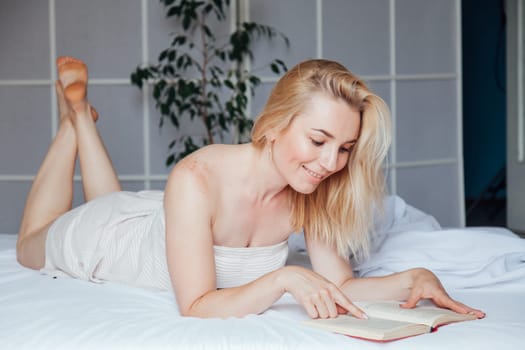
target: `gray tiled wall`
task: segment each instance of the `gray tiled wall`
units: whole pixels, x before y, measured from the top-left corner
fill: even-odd
[[[172,21],[165,17],[161,2],[153,0],[25,0],[1,0],[0,5],[0,173],[0,232],[16,233],[24,202],[30,183],[53,135],[56,123],[52,84],[56,76],[52,63],[57,55],[79,56],[89,64],[91,82],[88,96],[101,115],[98,125],[126,190],[136,190],[144,188],[162,189],[168,170],[164,164],[170,142],[177,131],[167,123],[162,129],[158,128],[158,114],[151,99],[129,83],[130,72],[143,61],[154,62],[158,54],[170,41],[170,33],[176,29]],[[281,43],[261,44],[255,50],[254,67],[264,65],[270,57],[283,57],[289,67],[306,58],[323,57],[338,60],[361,76],[391,105],[396,123],[395,140],[390,159],[389,178],[391,189],[412,204],[434,215],[445,227],[463,224],[460,140],[458,136],[460,129],[460,69],[457,58],[460,35],[458,25],[459,0],[424,1],[412,0],[245,0],[247,17],[276,27],[289,37],[292,45],[288,52]],[[265,80],[252,102],[252,114],[256,115],[261,108],[276,78],[266,68],[259,72]],[[216,33],[228,33],[230,23],[213,25]],[[77,178],[75,205],[82,202],[81,188]],[[191,125],[185,132],[196,133],[200,128]]]

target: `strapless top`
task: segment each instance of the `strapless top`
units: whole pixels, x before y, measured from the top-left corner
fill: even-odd
[[[246,284],[268,273],[284,266],[288,255],[288,245],[286,240],[282,242],[274,245],[261,247],[234,247],[214,246],[216,271],[216,278],[217,288],[228,288],[235,287]]]
[[[165,239],[165,222],[162,201],[163,193],[159,191],[116,192],[88,202],[61,216],[49,230],[46,242],[46,264],[44,272],[54,275],[65,274],[77,278],[94,281],[115,281],[139,287],[167,290],[172,288],[167,266]],[[267,273],[284,266],[288,253],[287,240],[272,246],[239,248],[214,246],[214,255],[216,266],[216,280],[217,288],[225,288],[243,285]]]

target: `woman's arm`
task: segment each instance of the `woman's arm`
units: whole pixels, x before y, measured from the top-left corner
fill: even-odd
[[[345,281],[341,287],[350,298],[354,300],[396,300],[405,301],[400,306],[404,308],[414,308],[420,300],[429,299],[433,301],[437,306],[450,309],[456,312],[464,314],[471,313],[480,318],[486,316],[482,311],[472,308],[462,303],[451,298],[445,290],[438,278],[429,270],[422,268],[415,268],[382,277],[371,277],[355,279],[352,278]]]
[[[313,269],[338,285],[351,300],[394,300],[405,301],[400,307],[413,308],[421,299],[430,299],[438,306],[448,308],[460,313],[472,313],[479,317],[484,317],[484,312],[472,308],[452,299],[447,293],[437,277],[431,271],[421,268],[416,268],[381,277],[354,278],[350,263],[338,255],[335,248],[316,241],[312,242],[306,241]]]
[[[270,274],[254,283],[242,287],[216,290],[216,277],[213,245],[212,224],[215,200],[214,195],[206,176],[206,170],[199,160],[194,160],[190,158],[181,162],[170,174],[165,191],[164,204],[166,223],[166,249],[168,269],[178,305],[182,315],[200,317],[219,317],[240,316],[250,313],[257,313],[267,308],[282,295],[282,291],[275,282],[276,274]]]
[[[173,170],[168,179],[164,199],[166,222],[166,243],[168,268],[181,315],[199,317],[239,317],[247,314],[260,313],[268,308],[286,292],[290,292],[307,311],[311,317],[337,317],[335,302],[357,316],[363,315],[334,284],[312,271],[298,267],[285,267],[265,275],[248,284],[239,287],[217,290],[212,228],[214,195],[206,181],[205,170],[201,169],[198,163],[194,162],[189,165],[183,163]]]
[[[349,301],[343,292],[333,284],[312,271],[301,267],[287,266],[263,276],[243,286],[218,290],[212,289],[186,305],[179,303],[181,314],[185,316],[189,316],[206,318],[211,317],[240,317],[250,314],[258,314],[270,308],[285,292],[289,292],[303,307],[311,318],[320,318],[336,317],[340,312],[349,313],[360,318],[366,317],[364,313]],[[345,312],[339,311],[336,305],[341,305]]]

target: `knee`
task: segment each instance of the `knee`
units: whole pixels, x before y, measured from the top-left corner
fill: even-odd
[[[29,258],[28,259],[28,254],[26,254],[25,247],[26,246],[25,241],[25,237],[19,235],[16,245],[16,255],[18,263],[25,267],[30,267]]]
[[[44,251],[39,249],[35,243],[31,241],[32,236],[19,236],[16,245],[16,255],[18,263],[25,267],[33,269],[38,270],[44,267]]]
[[[26,267],[28,267],[26,261],[28,260],[27,259],[24,253],[24,238],[20,235],[19,234],[16,244],[16,255],[18,263]]]

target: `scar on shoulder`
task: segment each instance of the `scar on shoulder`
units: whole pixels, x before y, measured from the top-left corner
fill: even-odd
[[[179,165],[181,169],[187,171],[190,176],[197,180],[201,187],[206,188],[208,184],[209,173],[207,165],[202,160],[194,158],[188,158],[181,161]]]

